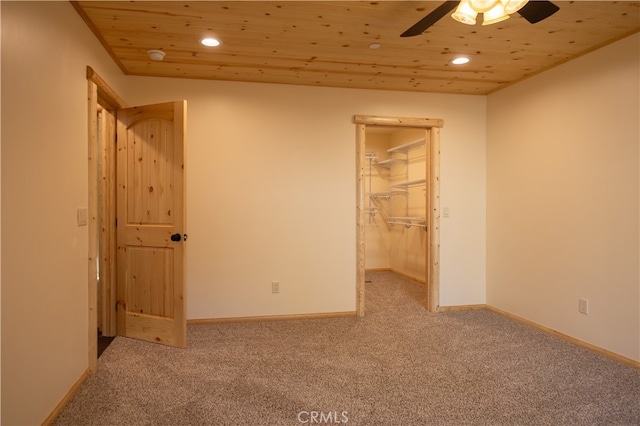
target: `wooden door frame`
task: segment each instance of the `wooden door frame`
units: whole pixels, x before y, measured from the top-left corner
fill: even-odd
[[[116,214],[115,208],[116,204],[116,112],[105,108],[99,102],[98,115],[99,119],[98,128],[99,135],[97,147],[98,178],[97,225],[98,244],[97,263],[99,270],[97,276],[99,282],[97,300],[98,328],[104,336],[117,336],[116,313],[114,309],[116,302],[116,244],[116,232],[115,228]]]
[[[86,71],[88,90],[88,213],[89,219],[88,242],[88,367],[89,373],[96,372],[97,358],[98,299],[97,288],[98,284],[96,263],[97,259],[98,229],[98,217],[111,217],[111,212],[104,209],[115,209],[115,206],[108,207],[109,203],[99,203],[98,196],[99,192],[98,177],[97,173],[100,162],[104,160],[104,156],[99,153],[97,148],[98,140],[97,117],[99,108],[103,108],[115,114],[118,109],[126,107],[126,102],[88,65]],[[115,258],[110,252],[106,251],[104,261],[111,269],[115,264]],[[115,226],[109,226],[103,236],[115,240]],[[108,309],[112,309],[115,316],[115,304],[109,304]],[[115,185],[115,181],[109,183]],[[113,279],[109,285],[113,285]],[[111,141],[115,144],[115,140]]]
[[[442,119],[388,117],[362,115],[355,115],[353,120],[356,125],[356,260],[356,311],[358,316],[364,316],[365,312],[365,196],[365,143],[367,126],[410,128],[424,129],[428,134],[426,178],[427,186],[426,220],[428,231],[425,268],[426,295],[424,305],[429,312],[435,312],[439,309],[440,243],[440,130],[444,124]]]

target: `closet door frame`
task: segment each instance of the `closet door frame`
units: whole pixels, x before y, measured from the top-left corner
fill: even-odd
[[[387,117],[363,115],[355,115],[353,120],[356,125],[356,267],[356,311],[358,316],[364,316],[365,312],[365,219],[365,170],[366,130],[367,126],[398,127],[424,129],[426,133],[427,145],[427,165],[426,169],[427,193],[426,213],[427,233],[427,245],[425,266],[426,296],[423,304],[428,312],[437,312],[439,307],[440,245],[440,130],[445,122],[441,119],[395,117]]]

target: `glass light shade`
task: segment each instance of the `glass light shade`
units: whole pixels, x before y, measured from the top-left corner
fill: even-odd
[[[464,24],[471,25],[475,25],[476,22],[477,12],[472,9],[469,3],[469,0],[461,0],[455,12],[450,16],[455,20]]]
[[[516,12],[522,8],[529,0],[501,0],[507,14],[511,14]]]
[[[469,0],[469,3],[471,7],[475,12],[479,13],[483,13],[488,11],[494,7],[496,3],[499,3],[499,0]]]
[[[505,9],[502,3],[498,2],[493,8],[483,14],[483,25],[490,25],[495,23],[500,22],[509,18],[509,15],[505,13]]]

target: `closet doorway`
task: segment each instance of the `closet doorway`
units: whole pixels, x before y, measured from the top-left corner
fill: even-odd
[[[438,311],[439,304],[439,277],[440,167],[440,129],[444,122],[439,119],[384,117],[356,115],[353,120],[356,125],[357,217],[356,237],[357,249],[356,306],[358,317],[365,314],[365,269],[385,269],[394,271],[424,283],[426,287],[424,306],[430,312]]]

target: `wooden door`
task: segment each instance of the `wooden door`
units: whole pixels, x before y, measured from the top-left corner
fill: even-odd
[[[184,166],[184,150],[186,106],[185,100],[118,110],[117,150],[117,327],[119,335],[180,347],[186,346],[186,323],[184,277],[185,237]]]

